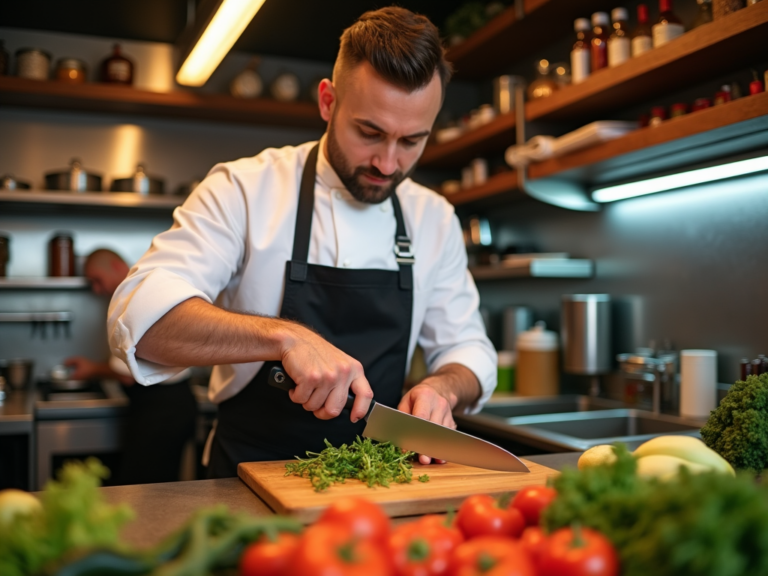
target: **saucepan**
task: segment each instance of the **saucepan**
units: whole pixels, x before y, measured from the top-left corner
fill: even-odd
[[[164,180],[160,178],[147,175],[144,165],[138,163],[135,173],[130,177],[114,179],[110,188],[111,192],[135,192],[143,195],[152,194],[164,194]]]
[[[45,182],[47,190],[60,191],[74,191],[78,192],[93,191],[101,191],[102,187],[102,176],[84,169],[80,160],[76,158],[72,158],[69,169],[65,170],[49,172],[45,174]]]

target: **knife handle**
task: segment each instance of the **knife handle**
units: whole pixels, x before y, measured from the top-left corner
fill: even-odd
[[[296,387],[296,383],[292,379],[285,370],[282,365],[279,364],[272,367],[269,374],[268,381],[269,385],[287,392],[291,391]],[[344,407],[344,410],[351,411],[355,400],[355,395],[351,393],[348,393],[347,400]]]

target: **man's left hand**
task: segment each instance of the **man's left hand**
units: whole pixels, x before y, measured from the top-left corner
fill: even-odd
[[[457,427],[453,417],[453,411],[458,407],[463,407],[476,401],[480,394],[480,386],[473,372],[463,366],[456,364],[449,364],[423,380],[405,394],[398,406],[398,410],[439,424],[453,429]],[[434,460],[430,457],[422,454],[418,457],[421,464],[429,464]],[[444,463],[445,461],[434,459],[435,463]]]

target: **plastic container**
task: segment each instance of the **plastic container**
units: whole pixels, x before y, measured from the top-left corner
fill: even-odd
[[[498,378],[496,392],[511,392],[515,390],[515,378],[516,356],[515,352],[502,350],[497,353],[498,357],[497,372]]]
[[[521,333],[518,337],[517,347],[516,392],[522,396],[538,396],[557,395],[559,391],[558,353],[559,349],[558,337],[556,333],[546,330],[546,324],[540,321],[531,329]]]

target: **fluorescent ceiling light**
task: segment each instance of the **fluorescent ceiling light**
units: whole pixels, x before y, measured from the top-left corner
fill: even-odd
[[[612,202],[638,196],[659,192],[735,177],[768,170],[768,156],[704,168],[620,185],[596,189],[592,194],[593,200],[600,203]]]
[[[182,65],[176,77],[176,81],[181,85],[194,86],[202,86],[207,80],[231,48],[266,0],[223,0],[208,25]]]

